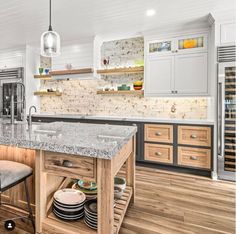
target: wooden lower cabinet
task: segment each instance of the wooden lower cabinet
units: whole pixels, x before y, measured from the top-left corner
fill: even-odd
[[[173,125],[157,124],[145,124],[145,141],[157,142],[168,143],[172,143],[173,141]]]
[[[179,146],[178,149],[178,164],[181,165],[199,168],[211,169],[211,150],[209,149],[201,148],[183,147]]]
[[[168,124],[150,124],[144,124],[144,160],[149,163],[158,164],[165,169],[166,168],[178,168],[181,170],[183,169],[198,173],[197,171],[198,169],[200,174],[204,174],[206,172],[211,170],[212,166],[213,144],[212,146],[213,132],[213,127],[211,126],[200,125]]]
[[[211,129],[210,127],[196,126],[180,126],[182,125],[178,126],[178,144],[192,145],[197,146],[203,146],[210,147],[211,145]]]
[[[154,144],[145,143],[145,160],[158,162],[165,163],[173,163],[173,146],[170,145]]]
[[[31,167],[35,171],[35,152],[34,150],[18,148],[17,147],[3,146],[1,144],[0,149],[0,160],[6,160],[13,161],[25,164]],[[26,196],[25,193],[24,185],[25,184],[21,183],[8,190],[2,194],[3,201],[8,202],[9,202],[27,210]],[[33,175],[27,179],[27,181],[31,202],[32,206],[34,212],[35,210],[35,173]]]

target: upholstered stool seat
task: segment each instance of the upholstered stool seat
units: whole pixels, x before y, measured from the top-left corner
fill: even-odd
[[[32,175],[33,171],[32,168],[24,164],[16,162],[10,161],[0,160],[0,191],[2,191],[2,192],[13,186],[17,183],[17,184],[22,181],[26,178]]]
[[[23,182],[24,182],[25,192],[28,209],[28,215],[26,216],[21,216],[15,217],[11,219],[4,220],[5,224],[9,224],[8,223],[9,221],[13,222],[13,220],[21,219],[23,218],[27,218],[31,220],[33,228],[35,234],[35,226],[34,222],[32,209],[30,203],[30,199],[26,181],[28,177],[32,175],[34,170],[30,167],[24,164],[12,161],[2,160],[0,160],[0,205],[4,206],[4,205],[16,207],[20,209],[22,208],[20,208],[15,205],[4,202],[2,202],[1,195],[1,193]],[[9,226],[7,225],[4,227],[8,226],[9,229]]]

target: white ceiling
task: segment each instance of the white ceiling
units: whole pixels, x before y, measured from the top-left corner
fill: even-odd
[[[98,34],[119,33],[137,33],[165,25],[169,25],[182,22],[189,23],[204,19],[211,12],[235,8],[235,0],[52,0],[53,10],[53,29],[61,35],[62,41],[71,40],[78,40],[94,36]],[[39,43],[40,34],[48,29],[48,4],[49,0],[0,0],[0,48],[7,48],[30,43]],[[148,18],[145,14],[146,9],[156,9],[156,15]]]

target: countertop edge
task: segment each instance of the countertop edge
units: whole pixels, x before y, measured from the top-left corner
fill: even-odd
[[[164,123],[183,124],[188,124],[207,125],[213,125],[215,124],[214,120],[210,120],[206,119],[207,120],[201,119],[161,119],[156,118],[140,117],[126,117],[128,118],[109,116],[86,116],[66,115],[62,115],[40,114],[34,114],[36,115],[32,115],[32,117],[39,118],[49,118],[68,119],[88,120],[99,120],[118,121],[137,122],[157,123]]]
[[[60,145],[54,144],[55,145],[49,144],[45,144],[41,142],[32,141],[17,139],[12,138],[0,137],[0,145],[15,147],[28,149],[35,150],[40,150],[58,153],[66,154],[70,155],[88,157],[100,159],[111,160],[128,142],[136,133],[137,132],[137,128],[135,126],[135,130],[132,131],[129,135],[130,136],[125,137],[123,141],[119,144],[112,150],[108,152],[103,150],[97,151],[94,153],[93,149],[86,149],[88,148],[82,149],[81,147]]]

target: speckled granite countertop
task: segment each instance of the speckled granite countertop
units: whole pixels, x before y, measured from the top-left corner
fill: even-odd
[[[68,154],[81,155],[91,157],[106,159],[110,159],[118,153],[119,151],[129,140],[136,132],[137,128],[133,126],[107,125],[96,124],[74,123],[57,122],[33,124],[30,129],[27,124],[20,123],[13,125],[0,120],[0,144],[32,149],[42,150]]]
[[[182,119],[168,118],[164,118],[144,117],[130,117],[110,116],[106,116],[86,115],[66,114],[36,114],[32,116],[35,117],[49,118],[68,119],[79,119],[98,120],[108,120],[121,121],[140,122],[160,123],[165,123],[190,124],[209,125],[214,125],[214,120],[210,119]]]

